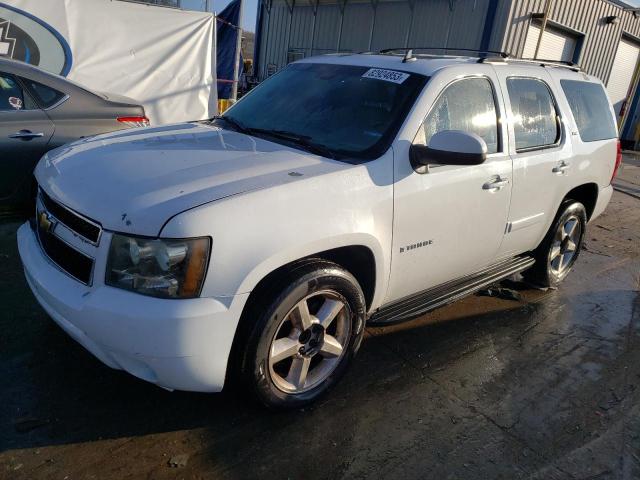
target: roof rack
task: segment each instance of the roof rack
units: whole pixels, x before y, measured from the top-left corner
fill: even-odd
[[[483,58],[491,55],[495,55],[502,58],[507,58],[510,56],[507,52],[488,50],[483,50],[464,48],[441,47],[428,46],[424,47],[407,47],[389,48],[383,49],[378,52],[380,54],[390,54],[396,52],[400,53],[404,52],[406,60],[413,58],[414,51],[419,50],[439,50],[445,52],[450,51],[457,52],[472,53],[479,57]],[[418,53],[417,56],[456,56],[454,55],[439,55]],[[468,57],[472,55],[464,55]]]
[[[568,68],[569,69],[576,72],[580,72],[581,68],[573,62],[568,61],[541,59],[525,58],[516,58],[512,57],[506,58],[498,58],[487,57],[479,59],[479,63],[521,63],[534,64],[545,67],[547,66]]]
[[[534,63],[540,64],[542,66],[552,66],[563,67],[568,68],[575,71],[581,71],[580,67],[575,63],[571,61],[541,59],[523,58],[518,59],[513,59],[514,61],[518,61]]]
[[[416,50],[439,50],[445,52],[450,51],[476,55],[463,55],[469,57],[478,57],[478,63],[508,63],[510,62],[536,64],[540,66],[565,67],[577,72],[581,71],[580,67],[573,62],[569,61],[512,57],[508,52],[489,50],[482,50],[465,48],[435,47],[408,47],[388,48],[380,50],[378,54],[403,54],[403,62],[413,61],[418,57],[443,58],[453,58],[460,57],[461,55],[439,54],[419,53],[415,53]]]

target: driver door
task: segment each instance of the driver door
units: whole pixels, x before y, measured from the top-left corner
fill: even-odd
[[[432,88],[442,85],[422,125],[416,135],[414,143],[426,145],[435,133],[446,130],[462,130],[480,135],[487,145],[487,159],[481,165],[432,165],[419,171],[413,169],[407,154],[394,159],[394,215],[392,263],[387,303],[478,271],[488,266],[495,260],[505,233],[512,185],[512,163],[505,144],[506,132],[501,121],[503,109],[498,81],[491,66],[477,65],[483,74],[461,78],[460,71],[455,68],[444,70],[430,80]],[[501,186],[490,188],[493,183]]]

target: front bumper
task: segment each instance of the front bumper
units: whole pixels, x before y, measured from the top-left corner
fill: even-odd
[[[171,300],[153,298],[107,286],[96,280],[92,286],[81,284],[56,267],[43,253],[33,229],[26,223],[18,229],[18,245],[27,281],[37,300],[47,312],[67,333],[108,366],[126,371],[138,377],[165,388],[192,391],[215,392],[222,390],[225,379],[228,358],[238,322],[248,294],[226,297]]]

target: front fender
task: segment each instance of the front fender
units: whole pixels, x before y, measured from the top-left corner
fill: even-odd
[[[375,282],[376,287],[372,303],[372,308],[379,306],[383,301],[386,291],[386,287],[389,276],[389,267],[384,250],[377,238],[367,233],[357,233],[341,235],[336,237],[326,238],[302,245],[296,245],[286,250],[279,251],[270,257],[265,259],[246,275],[239,287],[239,291],[247,293],[253,290],[258,283],[270,273],[298,259],[315,256],[322,252],[342,247],[359,246],[368,248],[374,257],[376,277]]]
[[[298,181],[228,197],[184,212],[170,220],[161,232],[161,237],[178,238],[208,235],[212,240],[212,255],[202,295],[218,297],[250,292],[267,275],[278,268],[301,258],[339,247],[358,245],[370,249],[374,256],[376,268],[376,285],[373,306],[378,305],[385,296],[390,271],[393,207],[392,152],[372,162],[309,178],[301,177]]]

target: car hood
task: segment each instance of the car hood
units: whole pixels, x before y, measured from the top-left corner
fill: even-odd
[[[68,207],[96,221],[109,230],[140,235],[157,236],[168,219],[186,210],[233,195],[283,184],[342,169],[347,169],[349,165],[236,132],[224,130],[208,124],[189,123],[170,126],[126,130],[84,139],[53,150],[44,156],[34,172],[39,185],[52,197]]]

